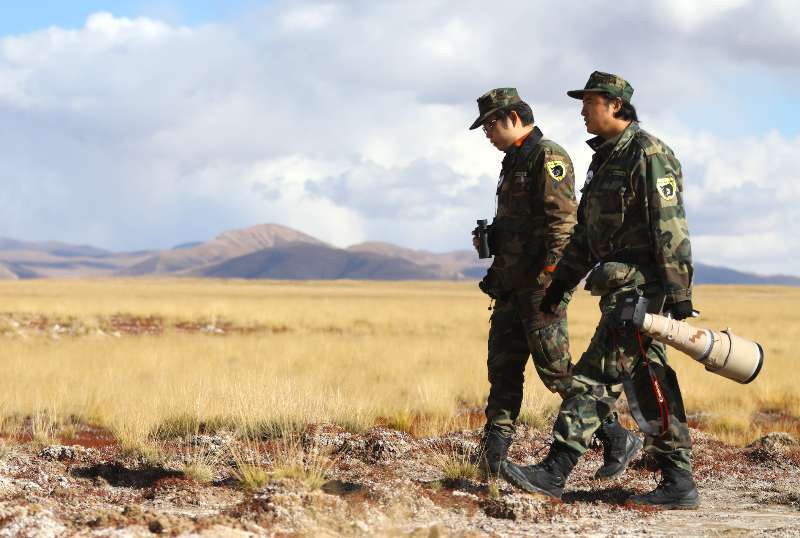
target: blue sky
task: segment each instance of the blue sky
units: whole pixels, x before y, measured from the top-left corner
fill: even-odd
[[[475,98],[494,86],[516,86],[533,107],[540,128],[571,153],[580,186],[590,155],[577,104],[564,91],[582,86],[593,69],[623,74],[636,89],[633,99],[646,128],[667,142],[681,159],[693,248],[697,261],[764,273],[800,274],[800,258],[786,254],[800,251],[800,168],[800,110],[794,97],[800,84],[800,6],[792,0],[619,0],[612,11],[604,1],[508,0],[517,20],[530,22],[510,32],[507,18],[489,13],[483,0],[397,2],[301,0],[141,1],[16,3],[4,6],[0,23],[0,136],[0,236],[24,240],[58,240],[120,250],[159,248],[210,238],[226,230],[266,222],[282,223],[339,246],[375,239],[434,252],[470,248],[469,232],[477,218],[491,218],[500,156],[478,132],[466,130],[476,114]],[[553,11],[570,24],[551,25]],[[594,36],[605,35],[601,48]]]
[[[728,88],[728,92],[718,95],[713,99],[703,99],[681,108],[677,113],[687,124],[699,129],[708,129],[718,133],[731,132],[742,132],[762,135],[771,130],[777,130],[787,136],[796,136],[800,131],[800,106],[798,106],[797,94],[800,87],[800,72],[791,72],[781,69],[772,70],[756,65],[744,65],[738,67],[735,73],[720,77],[719,87]]]
[[[100,1],[78,0],[32,0],[28,2],[4,2],[0,19],[0,35],[28,33],[51,26],[58,26],[66,28],[79,28],[83,26],[88,16],[99,11],[107,11],[117,16],[132,17],[142,16],[159,18],[175,24],[192,25],[224,20],[268,3],[255,0],[169,0],[165,1],[151,0]]]

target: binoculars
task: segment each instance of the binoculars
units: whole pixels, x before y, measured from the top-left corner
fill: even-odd
[[[476,248],[480,259],[492,258],[492,255],[489,243],[489,236],[490,230],[486,219],[477,220],[477,227],[473,230],[473,234],[478,238],[478,245]]]

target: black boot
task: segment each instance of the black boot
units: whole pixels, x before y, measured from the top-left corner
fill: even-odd
[[[479,465],[488,473],[492,475],[497,476],[499,472],[501,463],[506,459],[508,451],[512,441],[511,437],[503,434],[497,430],[487,426],[484,431],[479,447]]]
[[[669,465],[662,467],[662,479],[656,489],[651,492],[630,497],[628,501],[637,505],[644,505],[657,506],[668,509],[695,509],[699,507],[699,495],[691,472]]]
[[[502,476],[511,484],[530,493],[537,493],[560,499],[564,488],[567,477],[577,463],[579,455],[566,447],[551,445],[550,452],[545,460],[536,465],[521,467],[507,460],[502,465],[500,471]]]
[[[643,444],[639,438],[624,428],[619,422],[615,413],[613,413],[603,421],[596,434],[597,438],[603,443],[604,465],[595,473],[595,479],[607,480],[617,478],[623,474],[632,460],[641,449]]]

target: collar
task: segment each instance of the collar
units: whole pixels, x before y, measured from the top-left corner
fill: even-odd
[[[514,142],[514,146],[518,148],[522,146],[524,142],[530,135],[533,131],[533,129],[531,129],[531,130],[521,137]]]
[[[533,129],[521,137],[512,144],[509,147],[505,152],[508,153],[523,147],[529,147],[538,144],[543,137],[543,133],[536,125]]]
[[[622,132],[614,137],[607,140],[599,136],[595,137],[585,142],[597,153],[600,152],[611,152],[619,149],[629,142],[640,129],[638,122],[632,121]]]

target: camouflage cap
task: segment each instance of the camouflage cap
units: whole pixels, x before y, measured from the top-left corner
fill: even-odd
[[[620,77],[613,74],[595,71],[590,76],[583,90],[574,90],[566,92],[568,96],[581,100],[586,92],[606,92],[629,103],[634,90],[627,81]]]
[[[516,88],[497,88],[488,91],[477,99],[479,111],[479,116],[468,129],[472,130],[475,129],[484,123],[489,116],[498,110],[520,102],[522,102],[517,92]]]

